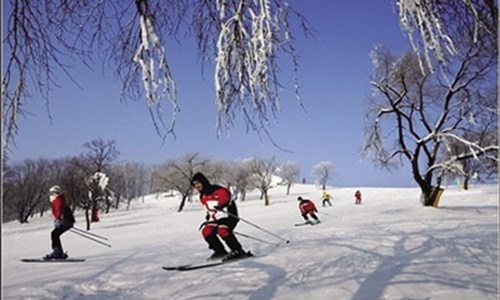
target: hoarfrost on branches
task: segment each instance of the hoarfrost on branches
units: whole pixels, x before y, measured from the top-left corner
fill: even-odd
[[[293,44],[293,37],[290,30],[289,16],[293,11],[284,1],[262,0],[241,0],[239,1],[217,1],[217,6],[220,30],[216,41],[215,66],[215,81],[216,101],[219,114],[218,121],[219,132],[226,131],[231,127],[237,113],[242,113],[248,129],[259,131],[269,125],[269,117],[276,114],[279,110],[279,94],[281,86],[278,80],[278,65],[277,60],[278,52],[282,51],[291,56],[295,72],[297,68],[297,61]],[[298,85],[296,79],[295,90],[298,101],[302,104],[298,93]]]
[[[158,134],[162,134],[158,125],[158,121],[165,128],[163,121],[162,114],[161,102],[165,97],[171,102],[172,108],[172,123],[167,132],[174,134],[174,127],[177,113],[180,109],[177,102],[175,83],[172,77],[166,58],[165,51],[155,30],[152,17],[148,11],[147,1],[136,1],[137,9],[140,16],[140,42],[133,57],[133,61],[139,65],[142,72],[142,80],[146,96],[147,104],[156,130]],[[156,111],[153,111],[153,107],[156,107]],[[157,67],[158,71],[154,68]]]
[[[387,48],[377,47],[371,54],[374,68],[371,82],[374,92],[369,100],[368,109],[366,117],[365,140],[361,156],[373,155],[374,162],[381,167],[392,169],[405,161],[409,162],[414,180],[421,188],[424,205],[432,205],[436,188],[440,188],[442,180],[461,178],[465,181],[478,177],[494,178],[498,167],[498,146],[497,129],[498,115],[496,110],[498,97],[496,91],[498,60],[488,34],[483,31],[477,42],[473,38],[462,36],[459,51],[450,66],[442,68],[442,73],[451,80],[443,81],[439,73],[421,72],[419,57],[411,50],[397,58]]]
[[[455,25],[462,22],[470,24],[471,35],[474,42],[478,41],[481,30],[485,30],[495,37],[497,32],[498,22],[498,14],[497,6],[494,1],[490,0],[481,1],[463,0],[449,1],[427,0],[396,0],[396,4],[399,12],[400,23],[403,29],[407,31],[411,43],[413,48],[420,57],[420,67],[422,72],[435,70],[433,61],[437,61],[438,65],[446,65],[448,60],[458,53],[456,42],[456,37],[452,37]],[[423,50],[423,55],[420,56],[420,50]]]
[[[11,0],[5,36],[3,43],[8,54],[2,79],[3,124],[5,132],[2,138],[2,150],[6,150],[9,142],[18,132],[18,119],[23,113],[33,91],[40,94],[46,101],[49,112],[49,95],[53,88],[58,87],[57,74],[65,74],[78,86],[77,81],[71,77],[68,63],[78,60],[90,69],[102,62],[103,70],[110,62],[115,68],[115,72],[122,82],[122,99],[136,99],[145,98],[156,131],[164,138],[171,134],[175,137],[174,131],[176,116],[180,110],[177,99],[175,82],[167,60],[165,46],[169,37],[176,38],[181,28],[190,33],[194,33],[201,56],[207,61],[215,64],[216,103],[219,112],[218,129],[227,129],[231,127],[237,113],[241,113],[249,129],[260,130],[269,124],[269,117],[279,111],[278,52],[291,55],[295,73],[297,69],[297,61],[289,19],[292,14],[298,18],[300,27],[309,32],[305,19],[291,8],[284,0],[238,0],[234,1],[178,0],[82,1],[33,1]],[[165,101],[170,102],[171,126],[164,125],[163,110]],[[295,89],[298,100],[298,80],[295,74]],[[191,21],[183,22],[189,16]]]

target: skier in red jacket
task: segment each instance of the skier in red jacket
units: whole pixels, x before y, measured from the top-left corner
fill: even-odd
[[[355,204],[361,204],[362,198],[361,192],[358,189],[355,193]]]
[[[313,223],[309,220],[308,215],[309,215],[317,222],[315,223],[320,223],[320,221],[316,214],[318,211],[315,205],[311,200],[305,199],[304,199],[300,196],[296,199],[301,202],[299,202],[299,208],[303,218],[305,219],[306,223]]]
[[[64,253],[60,239],[61,235],[68,230],[73,227],[75,220],[70,208],[67,204],[62,190],[59,186],[55,185],[49,189],[49,199],[50,199],[52,215],[54,220],[54,228],[51,233],[51,244],[53,252],[44,256],[44,259],[48,260],[51,259],[66,259],[68,255]]]
[[[229,189],[216,185],[212,185],[202,173],[196,173],[191,180],[192,185],[200,194],[201,204],[206,208],[206,220],[200,228],[203,236],[210,248],[214,251],[209,259],[222,258],[226,260],[241,258],[252,255],[244,251],[241,245],[234,235],[233,231],[239,221],[237,209],[235,202],[231,200],[231,195]],[[222,238],[231,251],[230,254],[226,251],[218,236]],[[227,216],[223,213],[225,208]]]

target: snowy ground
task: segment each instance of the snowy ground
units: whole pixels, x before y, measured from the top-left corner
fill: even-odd
[[[315,186],[295,185],[289,197],[282,186],[271,189],[271,205],[266,208],[253,192],[246,201],[238,203],[241,216],[290,241],[286,244],[241,221],[236,231],[275,243],[271,245],[239,237],[244,247],[253,251],[258,257],[218,267],[187,272],[169,272],[161,270],[161,266],[203,261],[210,253],[197,230],[204,217],[198,202],[188,203],[184,212],[177,213],[178,198],[146,196],[145,201],[134,204],[130,211],[120,210],[101,216],[101,222],[93,225],[92,232],[109,237],[114,248],[103,247],[69,232],[63,235],[63,245],[72,258],[88,258],[85,263],[28,264],[20,262],[21,257],[38,257],[49,252],[51,223],[50,217],[36,218],[25,226],[14,222],[3,225],[2,233],[2,277],[3,299],[212,299],[351,299],[362,300],[385,299],[498,299],[498,186],[477,186],[466,192],[451,188],[445,191],[439,209],[423,208],[419,202],[419,190],[412,188],[362,188],[364,203],[354,206],[354,188],[331,188],[333,206],[322,208],[319,198],[322,193]],[[321,225],[296,227],[292,224],[301,221],[296,200],[298,195],[314,199],[320,209]],[[84,218],[77,214],[77,226],[84,229]]]

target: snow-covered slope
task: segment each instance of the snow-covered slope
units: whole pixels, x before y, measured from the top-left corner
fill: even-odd
[[[363,205],[354,205],[354,188],[330,188],[333,207],[321,207],[321,191],[314,186],[296,184],[292,188],[290,197],[285,195],[285,187],[276,187],[270,190],[271,205],[265,208],[257,193],[248,194],[246,202],[238,202],[241,217],[292,242],[288,244],[241,221],[235,231],[267,240],[270,244],[239,237],[245,249],[252,250],[258,257],[213,268],[187,272],[166,272],[160,266],[203,261],[210,253],[198,230],[204,215],[198,202],[188,203],[183,213],[177,213],[178,198],[152,195],[133,204],[130,211],[120,210],[101,216],[101,222],[93,225],[92,232],[109,237],[114,248],[106,248],[68,232],[62,238],[65,249],[73,257],[87,257],[86,263],[44,264],[29,264],[18,261],[24,257],[38,257],[50,251],[51,217],[36,218],[26,225],[15,223],[4,224],[2,232],[2,283],[4,299],[264,299],[474,299],[498,299],[498,186],[477,186],[466,192],[451,188],[445,191],[439,209],[423,208],[419,202],[419,190],[414,188],[362,188]],[[298,195],[315,200],[323,222],[319,225],[295,227],[294,223],[301,221],[296,199]],[[84,229],[84,217],[77,214],[77,226]]]

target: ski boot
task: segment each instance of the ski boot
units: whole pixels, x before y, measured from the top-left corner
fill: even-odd
[[[227,256],[228,254],[228,252],[224,250],[225,251],[221,251],[215,252],[206,260],[216,260],[221,259]]]
[[[61,259],[67,259],[68,257],[67,253],[63,253],[61,249],[54,249],[52,253],[48,254],[43,257],[44,260]]]
[[[241,259],[253,256],[253,255],[250,251],[246,252],[242,250],[238,250],[240,251],[232,251],[223,258],[222,261],[225,262],[227,261]]]

